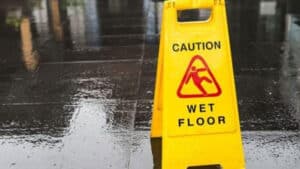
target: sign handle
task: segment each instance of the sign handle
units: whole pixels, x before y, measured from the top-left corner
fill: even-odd
[[[175,28],[172,30],[177,30],[175,31],[170,31],[173,32],[181,32],[184,30],[188,32],[213,32],[217,31],[217,29],[221,27],[228,26],[223,24],[222,19],[226,19],[226,15],[224,15],[224,13],[225,7],[224,9],[225,1],[223,0],[167,0],[169,1],[165,1],[165,7],[164,5],[165,10],[164,17],[166,21],[165,22],[165,26],[169,28]],[[183,10],[187,10],[190,9],[211,9],[210,16],[207,20],[203,21],[182,22],[178,22],[177,17],[178,19],[177,12],[178,11]]]
[[[174,7],[178,10],[192,9],[201,8],[212,8],[214,6],[215,2],[215,0],[175,0],[175,5]]]

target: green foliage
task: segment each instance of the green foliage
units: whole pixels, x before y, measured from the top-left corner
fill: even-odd
[[[19,29],[21,23],[21,19],[16,17],[7,17],[5,22],[6,24],[7,25],[12,27],[17,30],[18,29]]]
[[[79,6],[84,6],[84,0],[62,0],[61,3],[61,8],[64,9],[65,9],[69,6],[74,6],[72,7],[76,6],[74,7]]]

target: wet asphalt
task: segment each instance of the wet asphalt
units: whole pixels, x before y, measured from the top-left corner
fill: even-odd
[[[150,128],[158,48],[162,2],[149,0],[25,0],[0,0],[0,169],[153,169],[153,160],[158,154],[152,154],[149,133]],[[247,169],[300,169],[300,18],[300,0],[228,0],[227,5],[230,34],[240,115]]]

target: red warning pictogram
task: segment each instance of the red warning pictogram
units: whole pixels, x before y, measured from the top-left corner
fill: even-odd
[[[222,91],[218,83],[210,69],[205,61],[201,56],[197,55],[192,58],[192,59],[189,64],[182,80],[177,91],[177,93],[178,97],[183,98],[187,98],[206,97],[215,97],[220,95]]]

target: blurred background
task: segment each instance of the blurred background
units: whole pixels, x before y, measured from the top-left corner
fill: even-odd
[[[151,119],[160,27],[163,2],[156,0],[0,0],[0,167],[5,168],[30,169],[35,168],[52,169],[89,169],[96,168],[129,169],[153,169],[153,164],[149,134]],[[248,169],[295,169],[300,167],[300,0],[227,0],[227,11],[241,123],[247,165]]]

